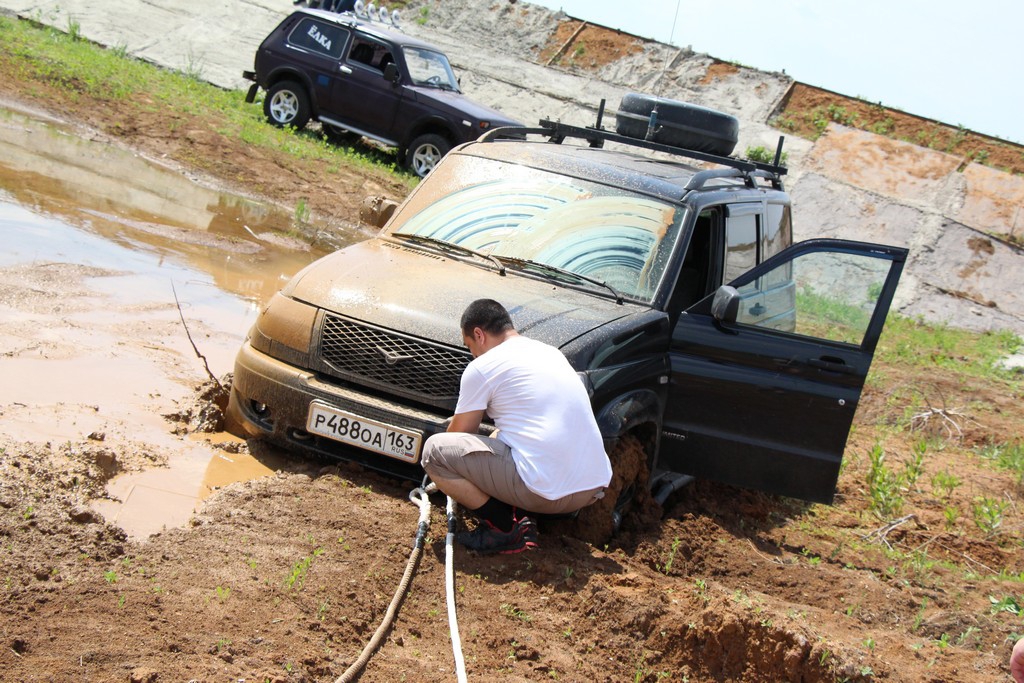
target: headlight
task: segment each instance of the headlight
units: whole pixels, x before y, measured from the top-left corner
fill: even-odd
[[[278,359],[304,366],[308,365],[307,361],[317,312],[316,308],[289,298],[277,292],[259,315],[250,336],[250,340],[254,348]]]

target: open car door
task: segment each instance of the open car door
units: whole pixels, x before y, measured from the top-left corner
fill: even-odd
[[[823,238],[796,244],[716,291],[680,315],[671,339],[671,376],[657,468],[816,502],[832,503],[846,441],[868,370],[906,259],[907,249]]]

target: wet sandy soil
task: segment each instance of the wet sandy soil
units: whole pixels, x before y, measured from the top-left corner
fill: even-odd
[[[85,140],[41,119],[8,111],[1,117],[0,222],[7,246],[0,258],[0,308],[4,322],[0,340],[3,380],[0,390],[5,436],[19,442],[135,439],[162,453],[144,458],[166,467],[120,476],[110,483],[109,497],[92,506],[134,538],[187,522],[198,502],[216,486],[274,471],[231,444],[235,454],[201,439],[183,440],[168,430],[165,408],[191,402],[196,383],[231,372],[235,353],[263,298],[318,254],[304,244],[280,236],[289,219],[281,209],[203,187],[181,175],[116,146]]]

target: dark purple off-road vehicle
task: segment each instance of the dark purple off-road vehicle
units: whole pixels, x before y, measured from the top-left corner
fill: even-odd
[[[254,71],[247,71],[242,75],[253,82],[246,99],[253,102],[259,87],[267,91],[263,106],[268,120],[275,125],[302,128],[312,119],[320,122],[326,135],[337,142],[361,135],[398,148],[400,160],[419,176],[424,178],[453,146],[475,139],[495,127],[523,125],[493,109],[468,99],[462,92],[445,54],[432,45],[401,33],[396,27],[348,13],[340,14],[322,10],[300,9],[290,15],[264,39],[256,54]]]

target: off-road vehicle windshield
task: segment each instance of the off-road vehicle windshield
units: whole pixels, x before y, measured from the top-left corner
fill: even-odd
[[[460,92],[456,78],[445,55],[441,53],[418,47],[405,46],[403,50],[408,68],[414,85],[435,87],[446,90]]]
[[[457,155],[435,169],[436,178],[429,188],[423,187],[392,221],[388,232],[397,235],[416,235],[440,240],[495,257],[509,268],[565,282],[567,277],[554,269],[560,269],[583,276],[576,284],[608,296],[616,292],[627,299],[649,303],[657,290],[679,236],[685,210],[649,196],[620,188],[489,159]],[[531,267],[531,263],[548,265],[551,269]]]

